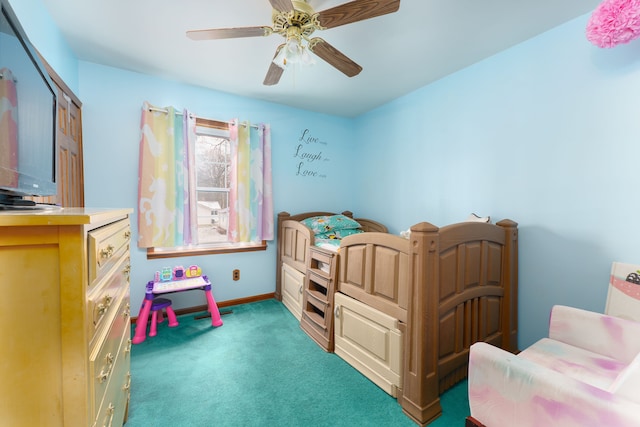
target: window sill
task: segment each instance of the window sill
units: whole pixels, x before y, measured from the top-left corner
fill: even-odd
[[[264,240],[261,244],[245,244],[241,245],[235,244],[221,244],[205,246],[174,248],[147,248],[147,259],[173,258],[178,257],[205,255],[234,253],[260,251],[267,250],[267,244]]]

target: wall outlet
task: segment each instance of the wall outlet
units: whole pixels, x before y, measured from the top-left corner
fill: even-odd
[[[238,281],[240,278],[240,271],[239,269],[235,269],[234,271],[233,269],[233,279],[234,281]]]

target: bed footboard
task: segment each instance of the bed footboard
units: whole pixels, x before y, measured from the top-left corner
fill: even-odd
[[[505,219],[495,225],[480,223],[461,223],[439,228],[427,223],[418,224],[411,228],[411,245],[413,253],[410,259],[411,283],[407,330],[405,338],[403,392],[400,401],[405,414],[423,426],[441,414],[439,394],[467,376],[469,346],[478,341],[485,341],[514,352],[517,346],[517,223]]]

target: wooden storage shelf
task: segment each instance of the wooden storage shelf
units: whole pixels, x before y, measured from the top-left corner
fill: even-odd
[[[302,308],[301,327],[324,351],[332,352],[334,346],[333,329],[334,286],[337,273],[337,264],[336,253],[316,247],[310,247],[309,256],[310,263],[306,273]]]

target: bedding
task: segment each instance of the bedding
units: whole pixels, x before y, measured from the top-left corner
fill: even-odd
[[[316,216],[302,220],[301,223],[305,225],[311,229],[315,235],[319,234],[330,235],[332,231],[340,233],[340,230],[356,230],[361,228],[361,225],[356,221],[343,214],[339,214],[335,215],[326,215]]]
[[[315,245],[335,252],[339,251],[340,242],[343,238],[352,235],[361,233],[365,232],[360,228],[350,228],[346,229],[333,229],[332,231],[320,233],[315,234]]]
[[[342,238],[352,235],[364,232],[358,222],[342,214],[336,215],[327,215],[314,217],[306,219],[300,222],[309,227],[314,233],[315,246],[335,252],[338,252]],[[329,273],[330,266],[326,263],[318,262],[318,268],[324,272]]]

